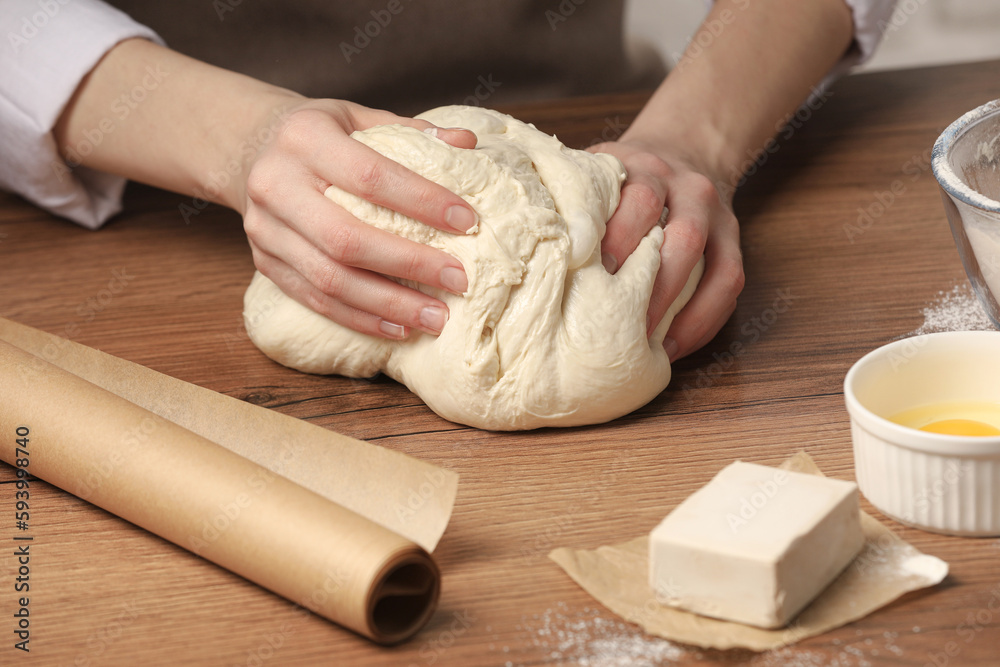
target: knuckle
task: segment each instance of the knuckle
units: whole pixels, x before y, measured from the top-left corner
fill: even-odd
[[[706,270],[712,274],[712,281],[720,295],[721,302],[730,301],[734,302],[745,286],[746,277],[741,253],[737,251],[736,253],[720,253],[711,258]]]
[[[632,199],[632,205],[640,217],[647,218],[658,218],[662,211],[664,204],[662,197],[649,185],[645,183],[635,183],[630,190],[629,195]]]
[[[696,225],[682,223],[669,226],[670,232],[671,244],[686,254],[700,254],[705,247],[707,240],[707,231]]]
[[[309,289],[302,294],[302,304],[314,312],[322,314],[328,318],[331,311],[330,304],[330,298],[337,298]]]
[[[693,173],[685,184],[685,188],[692,197],[699,201],[706,203],[716,203],[720,201],[720,194],[714,183],[705,175],[697,173]]]
[[[419,322],[419,307],[409,303],[409,301],[406,297],[407,291],[403,288],[387,290],[382,306],[384,310],[388,315],[389,319],[401,325],[410,326]]]
[[[728,286],[730,292],[730,296],[734,299],[741,293],[745,285],[745,273],[741,257],[728,257],[722,260],[719,270],[724,280],[724,284]]]
[[[637,155],[633,158],[640,168],[648,172],[655,178],[662,181],[667,179],[674,173],[669,165],[663,160],[654,154],[644,152]]]
[[[404,279],[416,280],[422,282],[427,282],[428,275],[430,272],[426,270],[429,268],[417,248],[413,248],[412,251],[405,252],[400,255],[396,264],[393,273],[396,277]]]
[[[256,204],[262,204],[266,199],[272,187],[273,182],[267,170],[255,164],[247,176],[246,187],[247,196]]]
[[[309,149],[314,145],[316,136],[316,126],[324,114],[318,110],[310,109],[301,109],[292,113],[286,118],[277,135],[279,144],[295,151]]]
[[[379,319],[371,314],[352,307],[345,307],[338,310],[335,316],[328,316],[329,318],[350,329],[357,332],[370,335],[381,338],[385,336],[379,330],[377,324]]]
[[[243,222],[244,230],[252,247],[256,250],[256,245],[260,243],[264,226],[262,216],[252,208],[244,215]]]
[[[365,199],[370,199],[382,190],[383,182],[385,178],[385,171],[378,161],[367,159],[357,161],[350,173],[353,173],[356,191],[357,195]]]
[[[319,313],[326,309],[328,305],[325,301],[328,297],[339,301],[344,293],[344,273],[337,264],[330,262],[325,262],[311,271],[309,281],[316,290],[308,290],[305,296],[308,306]]]
[[[273,263],[271,256],[261,250],[251,239],[251,253],[255,268],[263,274],[270,278],[272,271],[271,271]]]
[[[411,200],[411,204],[416,211],[430,212],[440,210],[444,208],[443,204],[451,204],[433,187],[419,187],[414,189]]]
[[[337,223],[329,226],[325,232],[324,244],[326,253],[338,261],[350,265],[355,266],[363,255],[364,244],[359,229],[353,225],[342,223]]]

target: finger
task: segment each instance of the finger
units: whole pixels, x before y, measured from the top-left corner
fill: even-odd
[[[321,114],[304,130],[297,131],[301,136],[292,136],[289,140],[308,155],[307,161],[314,172],[327,181],[317,183],[317,189],[323,189],[329,184],[441,230],[453,233],[465,233],[478,223],[478,217],[472,207],[460,197],[443,187],[420,176],[344,133],[343,128],[329,115]]]
[[[307,307],[339,323],[361,332],[388,338],[404,338],[412,327],[436,336],[448,320],[448,310],[445,304],[419,291],[405,287],[372,272],[345,266],[332,262],[310,244],[286,227],[274,226],[273,238],[266,238],[271,247],[280,249],[279,253],[273,255],[261,249],[261,245],[251,241],[256,266],[287,294]],[[294,257],[300,269],[293,268],[284,257],[285,252]]]
[[[248,215],[244,222],[247,233],[261,248],[273,249],[289,239],[276,236],[285,225],[303,239],[312,260],[312,273],[304,275],[310,283],[321,289],[335,278],[329,274],[334,264],[359,268],[440,288],[458,294],[468,290],[467,277],[460,262],[445,252],[404,238],[361,222],[341,207],[300,180],[292,178],[276,182],[268,196],[272,205],[267,215],[273,219]],[[281,254],[271,251],[293,267],[301,263],[284,245]]]
[[[706,263],[705,272],[693,297],[674,319],[666,335],[664,345],[672,361],[687,355],[708,343],[725,324],[736,308],[738,295],[742,290],[745,280],[735,218],[730,215],[717,223],[705,251]]]
[[[335,173],[331,170],[335,165],[319,165],[319,173],[334,173],[332,184],[364,199],[398,212],[435,228],[453,233],[465,233],[478,223],[478,216],[472,207],[460,197],[445,188],[422,177],[365,145],[353,140],[341,143],[340,150],[336,154],[347,168],[342,167]]]
[[[669,208],[664,231],[664,241],[661,247],[661,267],[656,277],[647,314],[647,333],[652,332],[681,292],[695,266],[705,250],[710,226],[711,202],[706,203],[698,197],[688,196],[686,192],[684,197],[676,197],[668,201]],[[721,207],[716,203],[716,210]]]
[[[674,320],[664,339],[664,345],[671,363],[692,353],[709,343],[730,318],[737,305],[735,300],[725,304],[714,301],[693,300],[689,304],[691,308],[685,307]],[[715,318],[710,320],[702,319],[703,314]]]
[[[619,206],[608,222],[606,234],[602,242],[602,262],[609,273],[615,273],[622,263],[635,249],[643,237],[660,221],[667,195],[667,179],[670,170],[659,159],[647,154],[639,154],[625,160],[628,177],[622,188]]]
[[[375,315],[333,300],[316,293],[312,286],[286,264],[257,251],[254,246],[255,265],[262,273],[274,282],[284,293],[306,307],[316,311],[330,320],[361,333],[383,338],[399,340],[406,338],[411,329]]]
[[[476,133],[464,128],[442,128],[426,120],[400,116],[387,111],[355,106],[352,115],[357,121],[355,125],[363,127],[370,127],[375,125],[398,124],[418,129],[438,138],[455,147],[469,149],[475,148],[477,141]]]
[[[430,135],[442,140],[449,144],[458,148],[468,149],[472,149],[476,147],[478,140],[477,136],[470,130],[462,128],[442,128],[429,124],[431,126],[420,128],[419,124],[417,127]],[[418,123],[423,123],[426,121],[415,121]]]

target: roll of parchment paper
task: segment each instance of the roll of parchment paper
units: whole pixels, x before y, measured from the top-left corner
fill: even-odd
[[[386,450],[172,379],[136,365],[6,320],[0,320],[0,433],[13,433],[22,425],[31,429],[30,473],[212,561],[327,618],[380,643],[396,643],[414,635],[433,614],[440,588],[440,574],[435,563],[416,538],[432,550],[448,522],[455,492],[455,474]],[[311,457],[326,450],[312,428],[335,437],[338,449],[358,449],[346,462],[355,469],[346,471],[341,460],[331,472],[337,477],[363,476],[350,487],[352,508],[328,498],[311,472],[307,485],[289,478],[335,460],[321,455],[319,465]],[[242,431],[224,447],[184,426],[201,423],[206,407],[184,400],[208,395],[215,409],[232,408],[232,413],[212,415],[223,425],[247,417],[264,432]],[[165,412],[185,413],[183,426],[90,381],[96,379],[144,396]],[[421,536],[403,535],[366,516],[357,507],[390,505],[376,511],[413,530],[414,518],[422,518]],[[371,494],[387,477],[405,488],[380,498]],[[5,444],[0,458],[14,464],[15,450]],[[85,379],[59,366],[77,366],[93,377]],[[167,391],[150,397],[149,390]],[[242,456],[234,448],[250,452]]]

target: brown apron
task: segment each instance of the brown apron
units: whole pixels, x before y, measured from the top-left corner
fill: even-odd
[[[134,0],[118,0],[111,3],[158,32],[172,48],[212,64],[243,73],[315,97],[333,97],[409,114],[442,104],[467,103],[488,106],[522,100],[590,94],[655,87],[667,71],[652,49],[627,44],[623,34],[623,0],[367,0],[348,1],[180,0],[153,3]]]

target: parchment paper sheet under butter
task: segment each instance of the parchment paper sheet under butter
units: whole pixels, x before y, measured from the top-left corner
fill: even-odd
[[[378,642],[393,643],[411,636],[428,619],[437,601],[441,575],[427,552],[433,550],[448,524],[457,488],[457,475],[422,461],[167,376],[76,343],[0,318],[0,458],[13,464],[15,429],[30,425],[30,474],[52,483]]]
[[[862,511],[861,520],[866,542],[861,552],[837,579],[785,629],[769,630],[705,617],[659,604],[648,582],[648,536],[594,550],[556,549],[549,554],[580,586],[617,615],[640,626],[649,633],[668,639],[707,648],[723,649],[740,648],[762,651],[790,644],[844,625],[867,615],[908,592],[937,584],[947,576],[948,566],[943,560],[921,553],[871,516]],[[782,469],[822,475],[809,455],[801,451],[782,464]]]

